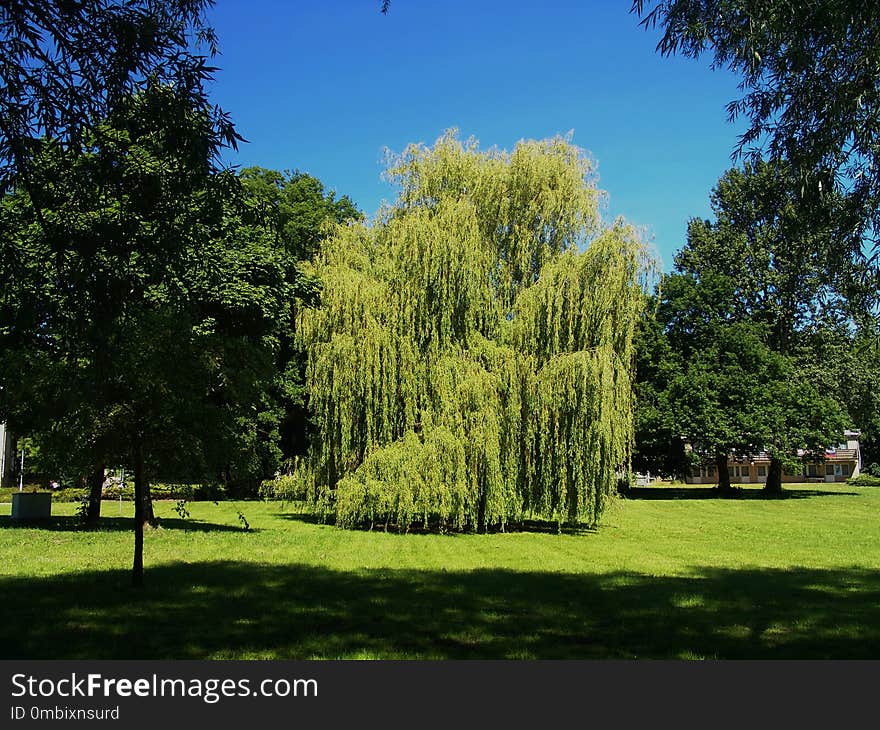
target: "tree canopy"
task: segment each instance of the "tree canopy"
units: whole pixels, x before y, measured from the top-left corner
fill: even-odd
[[[726,171],[709,196],[715,220],[693,219],[689,221],[686,245],[675,255],[675,270],[702,282],[701,296],[711,301],[716,315],[727,321],[750,321],[767,326],[770,347],[784,354],[791,350],[798,335],[828,320],[839,319],[844,316],[851,271],[833,264],[837,256],[834,220],[842,205],[838,196],[816,197],[809,206],[805,205],[797,175],[787,163],[759,161]],[[676,326],[680,330],[700,326],[692,311],[683,310]]]
[[[628,471],[632,434],[632,337],[643,298],[648,259],[635,231],[623,222],[602,226],[592,162],[564,138],[519,143],[512,152],[487,151],[448,132],[432,147],[413,145],[392,161],[388,175],[401,186],[397,203],[381,211],[374,226],[359,223],[336,227],[311,267],[322,287],[319,305],[302,311],[297,338],[308,355],[307,388],[317,433],[311,454],[312,498],[344,525],[381,522],[405,529],[414,521],[455,528],[503,525],[532,513],[562,521],[597,523],[620,475]]]
[[[334,191],[327,192],[319,179],[302,172],[282,172],[256,167],[243,169],[239,176],[251,207],[275,242],[275,249],[283,265],[285,292],[285,309],[275,324],[278,342],[275,383],[266,398],[265,408],[259,416],[266,424],[277,424],[271,437],[264,440],[264,449],[274,451],[275,459],[267,459],[267,473],[283,469],[282,461],[287,463],[305,454],[312,431],[304,386],[306,364],[304,354],[295,344],[297,314],[302,307],[314,303],[317,292],[317,281],[304,270],[303,264],[314,258],[331,224],[360,219],[362,215],[347,195],[337,199]]]
[[[190,98],[190,104],[203,110],[212,118],[210,144],[216,149],[240,139],[226,113],[208,102],[205,86],[214,70],[196,49],[203,47],[208,55],[216,53],[216,37],[205,19],[206,10],[214,3],[210,0],[91,0],[87,2],[69,2],[61,0],[7,0],[0,8],[0,191],[14,181],[25,185],[32,146],[47,138],[77,147],[85,130],[107,117],[119,101],[144,88],[148,80],[173,86],[180,95]]]
[[[865,236],[880,244],[880,125],[880,6],[858,0],[759,0],[634,0],[631,9],[646,27],[660,25],[663,33],[657,49],[664,55],[681,54],[696,58],[709,54],[715,67],[726,67],[741,76],[743,96],[728,105],[729,118],[747,117],[750,126],[740,138],[737,152],[790,162],[809,194],[843,191],[846,202],[837,216],[838,246],[859,258]]]
[[[710,196],[716,220],[691,219],[686,244],[675,256],[675,272],[664,279],[656,308],[656,324],[643,323],[641,340],[653,350],[640,355],[639,389],[647,396],[641,429],[654,428],[666,436],[683,435],[704,456],[717,459],[721,479],[726,475],[726,454],[767,451],[772,459],[767,490],[779,490],[783,463],[792,464],[799,452],[822,453],[823,446],[837,441],[847,423],[832,390],[820,391],[809,374],[821,365],[811,345],[817,332],[831,326],[844,327],[844,283],[827,263],[834,254],[833,196],[824,198],[810,209],[798,205],[797,179],[788,165],[760,162],[727,171]],[[663,448],[649,438],[639,450],[663,463]]]
[[[0,292],[0,359],[4,376],[0,411],[25,431],[43,433],[45,447],[57,446],[69,471],[89,465],[101,473],[106,463],[132,463],[136,481],[136,526],[147,503],[147,477],[163,469],[198,477],[236,465],[246,470],[260,440],[259,408],[266,386],[273,381],[277,323],[286,306],[283,263],[270,232],[250,211],[236,174],[214,171],[210,163],[212,121],[172,87],[154,84],[119,104],[106,122],[96,125],[76,151],[46,139],[31,160],[32,184],[42,200],[39,210],[28,193],[6,195],[0,208],[0,268],[5,285]]]

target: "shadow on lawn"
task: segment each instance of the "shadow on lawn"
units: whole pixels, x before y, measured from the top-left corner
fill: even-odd
[[[272,566],[248,563],[212,562],[167,564],[147,569],[145,589],[130,589],[126,571],[90,572],[47,578],[0,578],[0,643],[4,658],[217,658],[240,657],[309,658],[323,657],[496,658],[880,658],[880,574],[862,569],[831,570],[706,569],[691,577],[655,577],[625,572],[603,575],[482,570],[458,572],[383,569],[342,572],[306,565]]]
[[[73,531],[88,532],[115,531],[134,532],[133,518],[127,517],[101,517],[98,528],[90,528],[83,525],[77,516],[53,516],[47,519],[18,521],[7,515],[0,517],[0,529],[36,529],[52,531]],[[169,529],[199,532],[242,532],[242,528],[238,526],[212,523],[191,519],[169,518],[163,517],[159,519],[157,529]],[[252,533],[260,530],[250,529]]]
[[[858,493],[805,488],[785,489],[779,494],[767,494],[760,488],[735,488],[729,493],[721,492],[715,487],[700,486],[696,487],[672,487],[656,486],[654,487],[633,487],[627,490],[624,495],[626,499],[657,500],[686,500],[719,499],[764,500],[799,499],[823,497],[859,496]]]
[[[504,529],[496,525],[490,526],[485,532],[489,534],[495,534],[507,532],[514,533],[518,532],[527,533],[576,535],[596,534],[596,528],[580,525],[574,526],[566,524],[560,525],[554,521],[535,519],[508,522]],[[419,523],[415,523],[405,530],[400,530],[397,524],[391,523],[387,526],[381,522],[377,522],[372,528],[367,525],[356,526],[352,529],[367,532],[378,532],[403,535],[410,534],[442,534],[448,537],[472,534],[479,532],[471,528],[461,530],[442,528],[436,524],[430,524],[426,527]],[[332,519],[328,522],[319,515],[306,511],[283,512],[277,515],[280,519],[301,522],[308,524],[335,524]]]

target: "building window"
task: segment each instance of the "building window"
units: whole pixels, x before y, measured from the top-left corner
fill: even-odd
[[[834,465],[832,464],[826,464],[825,468],[825,472],[826,476],[833,476],[834,474]]]
[[[708,476],[714,478],[716,474],[716,467],[714,466],[709,466],[708,469]]]
[[[758,466],[757,467],[757,476],[760,477],[766,477],[767,475],[766,466],[760,465]]]
[[[808,476],[813,477],[819,476],[818,475],[817,465],[813,464],[809,464],[808,467]]]
[[[848,464],[843,464],[842,466],[843,476],[849,476],[850,474],[850,465]]]

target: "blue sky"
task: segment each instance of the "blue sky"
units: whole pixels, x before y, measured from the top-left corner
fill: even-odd
[[[708,192],[731,163],[730,154],[744,125],[727,123],[725,104],[738,96],[737,79],[725,71],[710,71],[707,59],[661,58],[655,51],[658,33],[643,30],[629,12],[630,0],[546,0],[541,3],[506,0],[393,0],[389,15],[379,13],[380,0],[218,0],[209,17],[219,35],[221,51],[211,97],[230,113],[248,142],[225,156],[228,164],[302,170],[320,178],[328,188],[350,196],[365,213],[374,214],[381,200],[393,200],[396,191],[381,178],[385,148],[400,152],[410,141],[432,143],[446,128],[457,127],[463,137],[474,135],[483,147],[511,148],[519,139],[548,137],[573,130],[573,142],[589,151],[598,165],[600,187],[609,193],[608,217],[620,215],[645,228],[667,270],[684,239],[689,217],[710,215]]]

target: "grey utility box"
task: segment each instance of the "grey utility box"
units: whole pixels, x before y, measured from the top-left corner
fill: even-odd
[[[51,517],[51,493],[46,492],[42,493],[34,492],[17,492],[12,494],[12,511],[11,516],[13,520],[30,520],[45,519]]]

